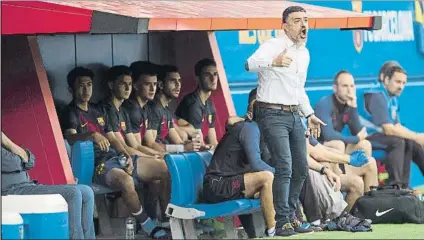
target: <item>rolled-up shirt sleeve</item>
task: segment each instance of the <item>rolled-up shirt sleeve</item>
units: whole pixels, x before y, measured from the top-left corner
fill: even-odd
[[[23,167],[25,170],[29,170],[33,168],[35,165],[35,157],[32,152],[27,149],[24,149],[26,152],[28,156],[28,160],[27,162],[23,162]]]
[[[248,68],[247,70],[253,72],[258,72],[265,68],[273,67],[272,66],[273,59],[279,54],[279,52],[275,50],[279,48],[280,48],[277,43],[278,42],[274,39],[270,39],[261,44],[259,48],[248,58],[247,62]]]

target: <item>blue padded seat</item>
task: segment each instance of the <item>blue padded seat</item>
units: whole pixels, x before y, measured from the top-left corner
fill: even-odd
[[[238,200],[234,200],[213,204],[190,204],[185,207],[189,208],[193,208],[197,210],[205,213],[205,215],[195,219],[208,219],[217,217],[228,216],[235,216],[245,214],[252,213],[260,209],[260,204],[259,200],[240,199]]]
[[[94,157],[94,149],[92,141],[76,141],[72,146],[71,163],[72,169],[74,176],[78,179],[78,183],[91,186],[95,194],[103,194],[115,192],[114,190],[108,188],[98,184],[93,183],[92,180],[93,179],[95,162]]]
[[[170,203],[179,207],[186,208],[192,208],[202,213],[194,217],[197,219],[207,219],[222,216],[232,216],[250,213],[252,213],[260,209],[260,202],[256,199],[244,199],[234,200],[213,204],[200,203],[200,197],[202,193],[203,184],[203,180],[207,167],[210,163],[213,155],[209,152],[200,152],[198,153],[189,153],[166,155],[165,160],[168,166],[171,178],[171,199]]]
[[[378,161],[379,161],[386,157],[387,154],[386,151],[382,150],[373,150],[372,152],[372,156]]]

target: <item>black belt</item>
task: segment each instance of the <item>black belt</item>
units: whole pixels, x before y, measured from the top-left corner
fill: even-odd
[[[274,109],[282,110],[292,112],[298,112],[299,110],[299,106],[297,105],[292,105],[276,104],[261,102],[257,101],[256,104],[257,106],[265,108]]]

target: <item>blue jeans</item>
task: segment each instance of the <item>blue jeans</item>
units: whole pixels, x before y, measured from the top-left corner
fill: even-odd
[[[270,164],[275,168],[275,172],[273,186],[273,197],[276,214],[275,218],[276,222],[276,227],[281,227],[292,219],[295,213],[296,207],[303,184],[308,174],[308,168],[306,152],[305,130],[302,124],[300,115],[296,112],[290,112],[281,110],[257,107],[257,121],[269,152],[271,156],[271,160]]]
[[[10,188],[7,192],[8,195],[24,195],[47,194],[60,194],[66,201],[68,205],[70,236],[71,239],[95,239],[95,234],[93,221],[94,207],[94,194],[92,188],[86,185],[38,185],[27,183],[29,184],[23,184]]]

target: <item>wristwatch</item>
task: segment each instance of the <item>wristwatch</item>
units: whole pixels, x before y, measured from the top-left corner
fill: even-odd
[[[323,166],[320,170],[320,174],[323,175],[324,175],[324,173],[325,169],[329,168],[327,166]]]

